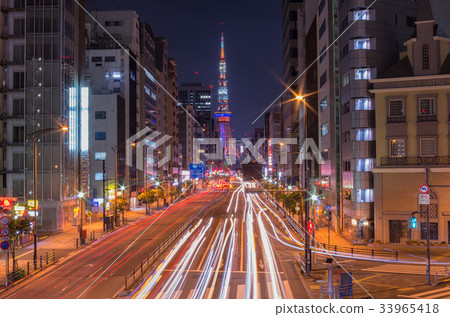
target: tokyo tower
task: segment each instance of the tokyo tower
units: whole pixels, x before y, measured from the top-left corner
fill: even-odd
[[[218,130],[221,141],[222,139],[223,150],[224,156],[228,158],[230,147],[229,141],[232,137],[230,124],[231,112],[229,111],[228,100],[228,94],[226,74],[226,63],[224,49],[224,34],[222,31],[221,36],[221,53],[219,65],[219,73],[220,71],[218,94],[218,108],[216,112],[215,111],[215,116],[218,122]],[[226,159],[225,164],[230,164]]]

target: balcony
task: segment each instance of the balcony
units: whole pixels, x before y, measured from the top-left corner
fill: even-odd
[[[437,120],[437,116],[435,115],[420,115],[418,116],[417,117],[417,122],[436,122]]]
[[[397,116],[399,117],[395,116],[397,117],[387,117],[387,123],[406,123],[406,117],[404,116]]]
[[[381,157],[381,166],[423,166],[450,165],[450,157]]]

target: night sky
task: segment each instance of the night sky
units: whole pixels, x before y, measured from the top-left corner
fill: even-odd
[[[247,134],[251,137],[254,127],[263,127],[263,117],[253,126],[252,122],[282,91],[283,87],[280,82],[281,72],[281,1],[273,0],[268,1],[250,0],[144,0],[107,0],[87,0],[89,10],[135,10],[142,21],[149,22],[156,37],[165,37],[168,41],[169,56],[176,59],[178,66],[178,83],[196,81],[213,86],[213,112],[217,106],[218,68],[219,62],[221,22],[224,22],[225,42],[225,51],[227,62],[227,75],[229,90],[229,105],[232,112],[231,123],[234,137],[240,138]]]

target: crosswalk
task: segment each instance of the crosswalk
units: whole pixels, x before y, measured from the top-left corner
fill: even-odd
[[[419,265],[397,264],[383,264],[377,266],[361,269],[364,271],[374,272],[391,273],[407,274],[418,275],[426,275],[426,265]],[[441,273],[445,270],[445,266],[431,266],[431,275],[433,275],[437,272]]]
[[[402,295],[398,295],[403,298],[426,299],[450,299],[450,288],[448,287],[443,287],[445,288],[436,289],[429,291],[421,292],[416,294]]]
[[[227,299],[245,299],[245,284],[239,284],[237,285],[229,286],[227,292]],[[188,289],[184,288],[173,293],[170,297],[178,299],[188,299],[193,298],[193,296],[196,292],[195,288]],[[293,293],[288,281],[284,279],[283,284],[284,290],[286,294],[286,299],[293,299]],[[271,292],[264,291],[262,296],[261,288],[261,284],[259,282],[257,286],[257,298],[264,298],[271,299],[272,297]],[[155,298],[159,299],[164,298],[166,294],[164,292],[160,292],[156,294]],[[211,290],[209,287],[205,293],[204,299],[206,299]],[[271,283],[268,283],[267,287],[271,287]],[[210,297],[214,299],[214,296]],[[213,293],[215,294],[213,288]]]

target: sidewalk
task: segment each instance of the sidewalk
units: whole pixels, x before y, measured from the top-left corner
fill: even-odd
[[[38,260],[42,255],[43,259],[43,266],[46,262],[46,253],[49,253],[55,250],[55,259],[57,260],[75,250],[77,246],[77,241],[79,237],[78,225],[61,231],[48,233],[44,235],[39,233],[38,246]],[[26,267],[28,262],[32,263],[33,259],[34,244],[31,242],[23,246],[16,249],[16,257],[19,267]],[[91,232],[93,232],[96,240],[103,237],[108,233],[103,231],[103,222],[99,220],[91,223],[88,221],[83,224],[83,229],[85,229],[87,234],[86,239],[86,245],[93,241],[91,238]],[[125,224],[132,222],[145,216],[145,205],[143,205],[126,212],[125,213]],[[0,252],[0,276],[5,275],[5,256],[6,252]],[[12,260],[10,255],[9,267],[10,271],[12,267]],[[154,208],[151,212],[155,212]],[[80,246],[78,240],[78,248]]]

